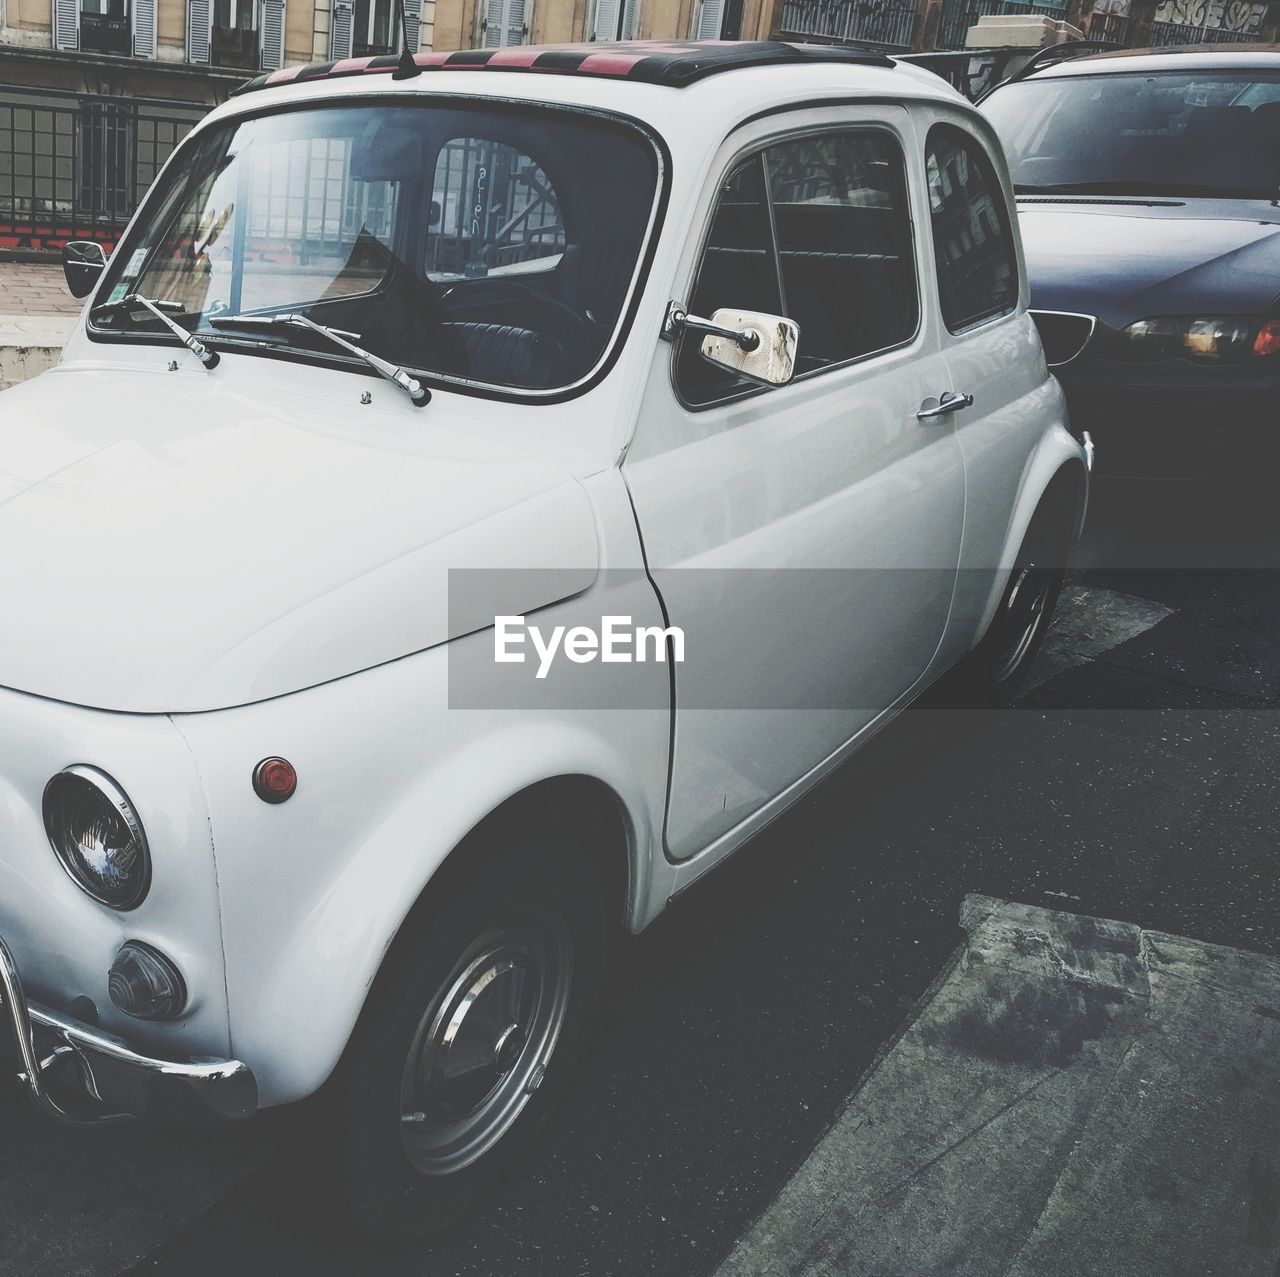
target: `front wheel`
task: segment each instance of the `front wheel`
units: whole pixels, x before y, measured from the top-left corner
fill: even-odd
[[[416,912],[388,956],[344,1061],[334,1096],[341,1109],[342,1175],[358,1224],[382,1239],[409,1239],[439,1230],[488,1200],[506,1175],[523,1159],[566,1087],[604,964],[606,927],[603,895],[597,875],[585,854],[510,832],[510,845],[478,851],[479,868],[443,886],[435,903]]]

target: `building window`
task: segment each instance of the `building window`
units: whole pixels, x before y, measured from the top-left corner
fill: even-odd
[[[210,60],[214,65],[255,70],[259,68],[259,56],[257,26],[257,0],[214,0]]]
[[[132,54],[132,37],[127,4],[127,0],[82,0],[80,18],[80,48],[86,51],[125,56]]]
[[[355,0],[353,19],[353,56],[381,55],[396,52],[398,48],[398,5],[395,0]]]
[[[80,113],[79,126],[79,179],[75,210],[82,216],[110,221],[120,220],[132,210],[128,187],[130,136],[130,114],[125,108],[114,103],[86,102]]]

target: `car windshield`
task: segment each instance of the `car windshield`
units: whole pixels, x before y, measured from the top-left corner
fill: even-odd
[[[1280,74],[1244,70],[1231,72],[1114,73],[1033,78],[998,89],[982,105],[1003,142],[1015,188],[1024,191],[1276,198],[1280,191]]]
[[[159,304],[182,326],[212,340],[342,358],[332,343],[296,324],[236,326],[235,317],[298,314],[357,338],[364,350],[426,374],[527,391],[573,387],[601,363],[621,324],[656,201],[659,176],[656,148],[633,127],[581,113],[499,104],[458,105],[456,98],[444,103],[356,105],[275,113],[226,123],[198,134],[175,159],[128,240],[114,256],[98,303],[137,294]],[[160,320],[143,308],[117,307],[94,317],[97,333],[164,333]]]

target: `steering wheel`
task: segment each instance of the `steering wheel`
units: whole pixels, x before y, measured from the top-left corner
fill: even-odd
[[[442,301],[446,303],[456,294],[462,293],[468,301],[482,299],[491,293],[499,295],[516,293],[525,296],[533,303],[551,309],[569,321],[575,328],[593,330],[598,326],[598,322],[582,314],[560,299],[544,293],[535,287],[517,279],[501,277],[478,282],[473,286],[452,285],[442,295]]]

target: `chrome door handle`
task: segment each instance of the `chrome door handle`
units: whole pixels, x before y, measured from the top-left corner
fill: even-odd
[[[948,391],[942,394],[938,403],[932,407],[921,407],[916,414],[917,419],[926,420],[943,416],[950,414],[972,405],[975,397],[971,394]]]

